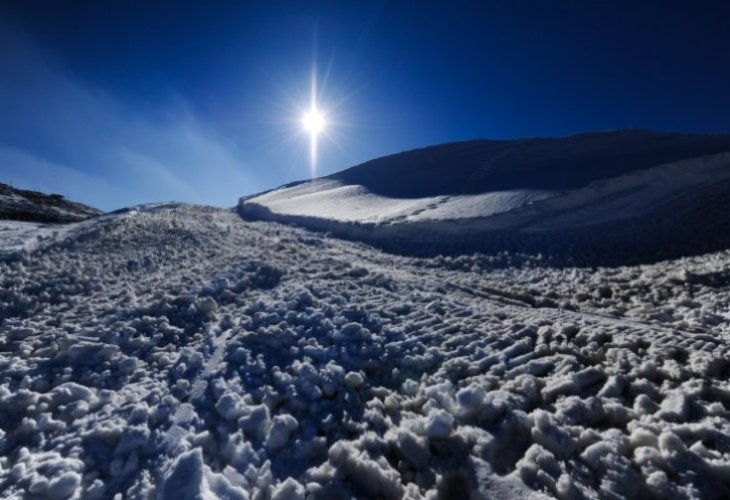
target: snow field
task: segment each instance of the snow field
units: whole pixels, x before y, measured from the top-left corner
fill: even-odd
[[[561,498],[719,498],[730,495],[729,367],[727,253],[637,267],[585,269],[541,267],[527,257],[520,266],[496,266],[498,258],[472,257],[419,260],[388,255],[367,247],[271,223],[245,223],[233,212],[192,206],[162,206],[128,211],[81,226],[58,242],[8,258],[0,267],[0,487],[4,497],[73,498],[362,498],[552,497]]]

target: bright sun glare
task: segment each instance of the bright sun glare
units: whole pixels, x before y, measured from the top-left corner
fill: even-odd
[[[305,108],[301,118],[301,125],[304,132],[309,136],[310,150],[310,173],[312,177],[316,177],[317,169],[318,142],[320,135],[327,135],[325,130],[329,125],[326,114],[319,109],[316,71],[313,71],[311,78],[310,101],[308,110]]]
[[[309,135],[310,141],[310,161],[311,175],[314,177],[316,173],[318,137],[324,130],[326,123],[325,115],[317,108],[315,103],[313,102],[309,111],[306,112],[302,117],[302,125],[305,132]]]
[[[314,108],[304,114],[302,121],[303,126],[306,132],[311,135],[315,136],[322,132],[326,124],[326,121],[324,116],[318,109]]]

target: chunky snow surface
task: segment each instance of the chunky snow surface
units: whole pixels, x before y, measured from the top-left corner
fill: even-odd
[[[654,498],[727,498],[730,493],[730,335],[728,252],[634,267],[585,269],[542,267],[540,259],[511,254],[417,260],[385,254],[368,247],[277,224],[244,222],[232,211],[174,205],[140,208],[81,223],[49,245],[22,250],[0,262],[0,496],[22,498],[273,498]]]
[[[482,141],[448,144],[381,158],[324,178],[293,184],[239,200],[239,212],[247,218],[294,223],[340,236],[373,244],[390,251],[420,255],[455,254],[517,250],[556,255],[596,254],[607,248],[611,249],[601,262],[621,263],[630,258],[644,262],[727,248],[730,239],[730,136],[687,136],[634,131],[588,134],[550,140]],[[637,240],[635,234],[652,235]]]
[[[51,243],[65,236],[75,226],[69,225],[45,224],[41,223],[14,221],[0,220],[0,256],[15,254],[24,250],[29,251]]]
[[[74,222],[83,220],[102,214],[99,210],[85,205],[67,200],[62,195],[48,195],[34,191],[17,189],[5,184],[0,183],[0,219],[55,223]]]

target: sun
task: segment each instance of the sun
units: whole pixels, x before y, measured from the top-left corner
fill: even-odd
[[[312,177],[316,176],[317,162],[318,136],[323,133],[327,122],[324,114],[318,108],[313,97],[310,109],[303,114],[301,120],[302,126],[305,132],[309,135],[310,143],[310,164]]]
[[[319,105],[321,96],[317,84],[317,76],[316,69],[312,69],[309,106],[300,108],[299,122],[303,133],[307,135],[309,139],[310,159],[310,173],[312,178],[316,177],[318,160],[318,143],[323,138],[330,139],[330,129],[335,124],[328,115]]]
[[[312,136],[316,136],[324,130],[326,123],[325,115],[315,107],[313,107],[302,116],[302,125],[305,131]]]

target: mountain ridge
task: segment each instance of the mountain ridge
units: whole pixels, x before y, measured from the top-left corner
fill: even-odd
[[[0,183],[0,220],[12,220],[28,222],[57,223],[79,222],[102,214],[103,212],[95,208],[76,202],[66,200],[64,196],[57,194],[45,194],[40,192],[15,188],[7,184]]]

